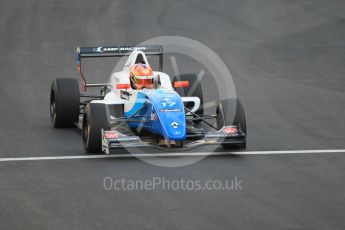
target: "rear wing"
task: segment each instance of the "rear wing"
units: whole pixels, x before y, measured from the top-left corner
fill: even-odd
[[[159,70],[162,71],[163,61],[163,51],[162,46],[158,45],[148,45],[144,46],[110,46],[88,47],[77,47],[77,68],[81,76],[83,83],[83,88],[85,92],[88,85],[87,85],[86,81],[81,69],[81,62],[82,58],[86,58],[107,57],[118,57],[129,56],[132,51],[137,50],[143,51],[147,56],[152,56],[156,55],[159,56]]]

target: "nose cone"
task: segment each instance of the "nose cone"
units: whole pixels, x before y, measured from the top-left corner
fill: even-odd
[[[186,125],[184,107],[183,103],[180,96],[175,92],[158,92],[153,94],[151,100],[157,115],[158,120],[160,124],[160,134],[166,138],[170,140],[181,141],[186,139]]]

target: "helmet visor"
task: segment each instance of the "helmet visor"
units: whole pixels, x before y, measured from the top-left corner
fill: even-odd
[[[153,86],[153,79],[137,79],[137,83],[136,84],[140,87],[152,88]]]

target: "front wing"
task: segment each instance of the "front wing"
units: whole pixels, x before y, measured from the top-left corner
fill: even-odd
[[[238,145],[242,144],[246,142],[246,135],[242,132],[240,128],[235,126],[224,126],[221,130],[212,132],[207,132],[202,135],[201,138],[195,139],[189,139],[188,136],[183,146],[168,148],[171,149],[180,149],[185,150],[193,148],[204,145],[218,145],[223,144]],[[112,149],[127,148],[140,147],[138,148],[147,147],[152,147],[162,149],[168,149],[167,145],[156,144],[143,140],[141,137],[133,135],[127,135],[123,134],[116,130],[106,131],[102,130],[102,151],[109,155]]]

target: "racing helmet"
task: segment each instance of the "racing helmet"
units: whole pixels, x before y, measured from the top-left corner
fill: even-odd
[[[136,64],[130,67],[130,79],[133,90],[134,89],[153,88],[153,74],[152,69],[149,65],[140,63],[142,64]]]

